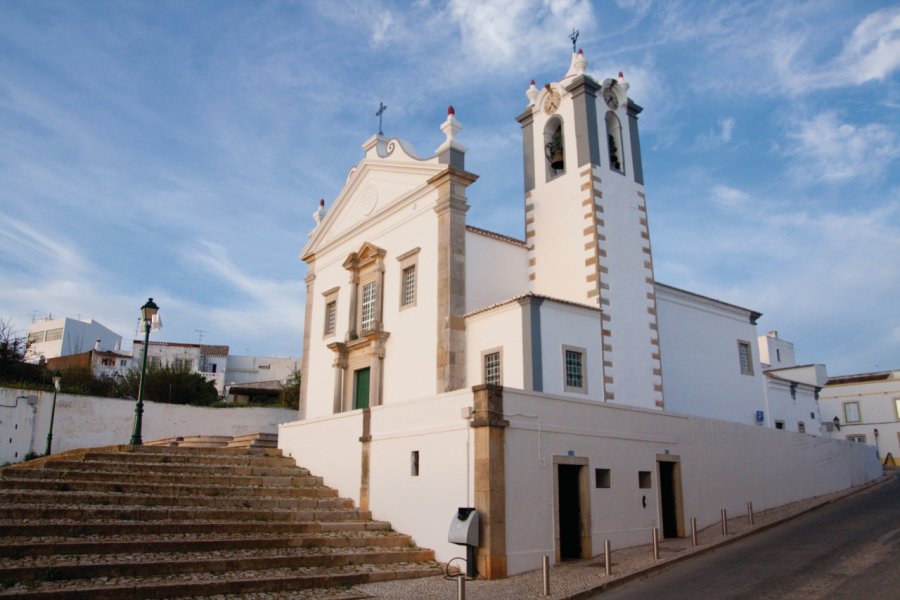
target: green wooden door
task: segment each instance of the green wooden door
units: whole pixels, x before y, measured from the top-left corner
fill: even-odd
[[[354,409],[365,408],[369,408],[369,392],[370,370],[369,368],[366,368],[355,371],[355,376]]]

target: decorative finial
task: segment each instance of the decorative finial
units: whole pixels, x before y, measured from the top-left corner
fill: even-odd
[[[455,115],[455,110],[453,106],[451,104],[448,108],[448,115]]]
[[[569,36],[569,37],[572,42],[573,49],[573,53],[577,52],[576,51],[577,40],[580,34],[580,31],[573,28],[572,32]]]
[[[316,224],[316,227],[320,224],[325,212],[325,200],[320,198],[319,204],[317,208],[313,213],[313,217]]]
[[[537,97],[539,93],[535,85],[535,79],[531,79],[529,88],[525,92],[526,97],[529,99],[529,106],[534,105]]]
[[[619,71],[618,76],[619,79],[624,79],[624,75],[622,71]]]
[[[383,129],[382,125],[383,121],[382,122],[383,115],[387,107],[380,101],[379,110],[375,113],[379,118],[379,128],[378,135],[383,137]]]
[[[578,55],[582,55],[583,57],[583,49],[579,48],[577,52]]]

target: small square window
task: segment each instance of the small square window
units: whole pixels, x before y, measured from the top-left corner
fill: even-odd
[[[847,441],[866,444],[866,436],[863,434],[852,434],[846,436]]]
[[[639,489],[650,489],[652,486],[652,477],[650,471],[639,471]]]
[[[484,368],[483,378],[485,384],[502,385],[502,374],[501,353],[498,351],[494,351],[483,354],[483,370]]]
[[[859,406],[859,402],[847,402],[843,404],[844,419],[846,423],[857,423],[861,421]]]
[[[607,468],[595,468],[595,488],[611,488],[611,470]]]
[[[584,373],[585,353],[585,349],[563,346],[564,386],[564,391],[569,392],[587,393],[587,388]]]
[[[784,421],[776,420],[775,423],[775,428],[781,430],[785,429],[785,425]]]

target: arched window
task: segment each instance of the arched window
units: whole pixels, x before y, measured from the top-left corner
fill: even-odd
[[[565,147],[563,134],[562,119],[556,116],[548,120],[544,130],[544,150],[547,161],[547,181],[565,173]]]
[[[608,145],[610,168],[617,171],[624,173],[624,160],[622,140],[622,130],[620,122],[618,118],[612,111],[606,113],[606,122]]]

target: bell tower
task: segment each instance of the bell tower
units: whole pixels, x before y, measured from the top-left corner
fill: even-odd
[[[604,400],[648,408],[664,408],[652,256],[645,200],[637,118],[642,109],[627,97],[629,85],[622,74],[599,82],[586,73],[587,62],[581,50],[573,54],[569,70],[561,80],[537,87],[534,81],[525,93],[530,103],[517,119],[522,126],[526,230],[525,236],[529,252],[530,290],[535,293],[601,309],[597,335],[602,336]]]

